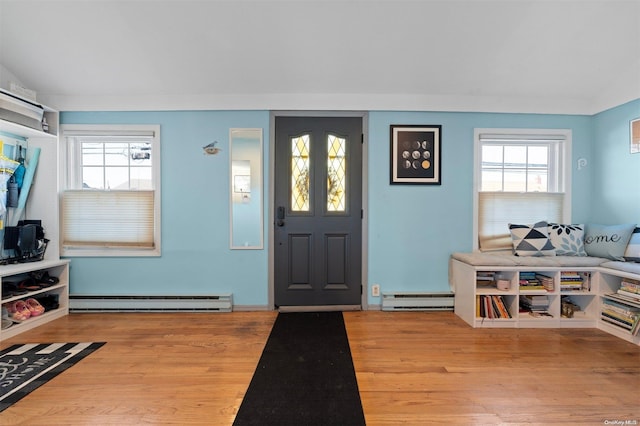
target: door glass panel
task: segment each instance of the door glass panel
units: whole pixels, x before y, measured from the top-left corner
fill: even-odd
[[[345,156],[346,146],[346,140],[333,135],[328,135],[327,144],[327,211],[335,211],[344,212],[346,204],[346,160]]]
[[[308,212],[310,208],[309,200],[310,196],[310,160],[309,156],[310,148],[310,139],[308,134],[300,136],[291,139],[291,210],[299,212]]]

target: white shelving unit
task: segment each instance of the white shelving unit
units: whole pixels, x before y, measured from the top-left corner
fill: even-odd
[[[596,327],[599,315],[598,299],[598,291],[594,287],[593,268],[506,267],[473,266],[457,261],[453,261],[454,276],[456,289],[454,311],[458,315],[473,327],[553,328],[583,328]],[[479,316],[477,305],[477,298],[484,295],[501,296],[512,318],[484,318]],[[520,297],[523,295],[545,296],[548,300],[548,306],[546,310],[550,316],[533,316],[527,312],[520,312]],[[553,281],[553,290],[521,290],[519,283],[522,272],[531,272],[550,277]],[[510,282],[509,290],[500,290],[495,287],[485,288],[476,284],[478,272],[494,272]],[[562,291],[561,286],[561,273],[565,271],[578,272],[588,279],[584,289],[577,291]],[[575,311],[573,317],[562,317],[562,300],[563,296],[568,296],[573,304],[579,306],[579,310]]]
[[[43,295],[56,295],[59,305],[57,309],[46,311],[42,314],[38,316],[30,318],[19,323],[15,323],[10,327],[0,332],[0,340],[9,338],[63,316],[68,315],[69,310],[68,306],[69,292],[69,261],[65,260],[45,260],[36,262],[0,266],[0,281],[4,282],[6,281],[17,282],[29,276],[29,272],[38,271],[47,271],[49,275],[58,278],[59,282],[55,285],[27,293],[28,294],[20,295],[1,299],[3,304],[29,298],[37,298]]]
[[[601,271],[597,273],[597,278],[599,282],[601,296],[604,300],[609,294],[616,293],[620,289],[621,283],[624,278],[628,278],[638,280],[638,276],[623,272],[613,274]],[[640,333],[634,336],[627,330],[604,320],[599,317],[598,320],[598,328],[609,333],[633,343],[640,346]],[[617,300],[616,303],[625,304],[629,307],[634,308],[640,308],[640,303],[624,302]],[[602,303],[599,308],[601,311],[602,307]]]
[[[474,328],[486,327],[515,328],[597,328],[640,346],[640,336],[633,336],[629,331],[601,319],[603,299],[609,294],[614,293],[619,289],[623,277],[638,279],[636,275],[623,272],[615,272],[598,267],[549,267],[505,266],[475,266],[456,260],[452,260],[452,278],[455,289],[455,301],[454,310],[457,315]],[[480,296],[501,296],[512,318],[483,318],[479,312],[477,301]],[[533,316],[527,312],[520,312],[519,300],[521,295],[545,295],[549,301],[547,310],[550,316]],[[550,277],[553,281],[553,291],[542,290],[528,291],[520,289],[519,281],[522,272],[533,272]],[[488,272],[494,272],[509,281],[509,290],[500,290],[495,287],[478,285],[478,276]],[[561,275],[567,272],[577,272],[585,279],[583,289],[576,291],[564,291],[561,287]],[[573,304],[580,308],[570,318],[562,316],[562,300],[563,296],[568,296]]]
[[[58,128],[59,121],[58,112],[44,106],[44,112],[49,128],[47,132],[42,131],[8,121],[0,119],[0,140],[15,139],[25,139],[24,147],[28,150],[41,149],[36,170],[22,219],[41,220],[45,233],[45,237],[49,240],[43,261],[0,265],[0,282],[10,281],[14,282],[28,277],[31,271],[46,271],[52,276],[59,278],[59,283],[53,286],[30,292],[27,294],[8,297],[0,292],[3,304],[26,298],[52,294],[58,297],[59,308],[31,318],[0,331],[0,340],[11,337],[68,314],[69,276],[69,261],[59,259],[59,244],[58,145]]]

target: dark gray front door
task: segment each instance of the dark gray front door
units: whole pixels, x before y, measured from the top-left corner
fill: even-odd
[[[274,299],[276,307],[300,306],[361,305],[362,213],[362,119],[358,117],[277,117],[275,121],[275,177],[274,266]]]

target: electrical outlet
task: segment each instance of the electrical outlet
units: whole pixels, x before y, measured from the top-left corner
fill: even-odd
[[[373,284],[371,288],[371,292],[372,296],[376,297],[380,296],[380,285],[378,284]]]

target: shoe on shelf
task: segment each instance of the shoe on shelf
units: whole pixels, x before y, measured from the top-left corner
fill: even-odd
[[[30,312],[31,317],[41,315],[45,310],[45,309],[36,299],[32,298],[28,298],[25,302],[26,305]]]
[[[6,306],[2,304],[1,310],[2,314],[1,315],[1,329],[3,330],[8,328],[12,326],[14,322],[10,319],[8,310]]]
[[[21,281],[20,281],[18,285],[18,289],[23,290],[32,291],[36,291],[42,289],[43,287],[36,282],[37,281],[32,278],[27,278]]]
[[[41,270],[39,271],[33,271],[29,273],[29,276],[36,281],[36,283],[42,285],[40,286],[47,287],[59,283],[59,278],[51,276],[47,270]]]
[[[26,294],[30,291],[17,288],[19,284],[15,282],[3,281],[2,284],[2,299],[5,299],[20,295]]]
[[[45,311],[50,311],[59,308],[59,296],[55,294],[48,294],[44,295],[39,295],[35,297],[38,302],[45,308]]]
[[[20,322],[30,318],[31,316],[31,312],[28,307],[26,303],[22,300],[17,301],[8,303],[7,308],[12,319]]]

